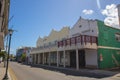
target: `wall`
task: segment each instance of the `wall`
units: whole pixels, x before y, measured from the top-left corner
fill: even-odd
[[[57,30],[52,29],[51,34],[50,32],[49,36],[42,38],[39,37],[36,43],[36,45],[37,47],[42,46],[43,46],[45,42],[46,45],[49,45],[49,43],[54,44],[56,40],[57,41],[62,40],[64,38],[68,38],[69,32],[69,27],[64,27],[59,31],[55,31]]]
[[[120,50],[111,49],[107,49],[99,48],[98,50],[99,54],[98,52],[99,60],[99,67],[100,69],[109,68],[119,67],[120,65]],[[100,55],[102,55],[102,59],[100,59]]]
[[[44,46],[43,45],[43,39],[39,37],[36,43],[36,47]]]
[[[80,18],[72,28],[71,28],[69,36],[71,37],[78,36],[81,34],[82,35],[87,35],[98,36],[97,32],[98,33],[97,23],[96,20],[92,20],[84,19],[80,17]]]
[[[118,13],[119,23],[119,27],[120,25],[120,4],[116,7],[118,7]]]
[[[98,60],[97,55],[97,50],[85,50],[85,55],[86,67],[88,66],[91,67],[89,66],[97,67],[98,65],[97,58]]]
[[[9,6],[11,6],[7,4],[9,4],[9,0],[0,0],[0,1],[2,4],[0,14],[0,48],[4,49],[4,39],[8,32],[8,25],[7,22],[8,24],[9,11]],[[3,15],[4,15],[4,16],[3,17]],[[4,20],[4,21],[3,22],[3,20]],[[2,40],[1,41],[1,39],[2,39]]]
[[[106,68],[111,68],[115,67],[120,66],[120,57],[119,53],[120,47],[120,41],[117,41],[115,36],[116,32],[118,34],[120,34],[120,29],[113,28],[105,25],[104,24],[102,21],[98,21],[99,30],[98,43],[98,57],[99,59],[98,60],[99,64],[99,68],[103,68],[101,69]],[[118,63],[116,66],[116,61]]]

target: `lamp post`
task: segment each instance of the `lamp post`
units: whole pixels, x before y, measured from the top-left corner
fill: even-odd
[[[14,30],[10,29],[8,30],[9,34],[8,32],[9,38],[9,43],[8,50],[7,61],[6,72],[4,77],[3,80],[8,80],[8,68],[9,60],[10,48],[11,42],[11,38],[13,31]]]

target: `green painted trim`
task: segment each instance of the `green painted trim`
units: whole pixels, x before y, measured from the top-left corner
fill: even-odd
[[[110,49],[113,49],[120,50],[120,48],[114,47],[102,46],[98,46],[98,48]]]

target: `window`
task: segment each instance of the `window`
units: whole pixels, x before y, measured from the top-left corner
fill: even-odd
[[[115,36],[116,40],[120,42],[120,34],[116,33],[118,34],[115,34]]]
[[[83,26],[81,25],[78,27],[81,28]]]

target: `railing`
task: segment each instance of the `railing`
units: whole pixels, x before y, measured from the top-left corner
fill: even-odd
[[[79,35],[81,36],[74,37],[64,40],[58,42],[58,47],[68,46],[69,45],[70,46],[74,44],[76,45],[76,44],[80,43],[82,46],[83,43],[87,44],[85,43],[91,43],[91,45],[94,43],[98,44],[97,43],[97,37],[93,36],[83,35]]]
[[[42,47],[33,48],[32,51],[42,50],[47,49],[49,49],[53,47],[57,47],[58,45],[58,49],[60,47],[66,46],[70,46],[79,44],[84,45],[82,44],[87,45],[85,44],[90,43],[92,45],[94,43],[96,43],[97,46],[97,37],[93,36],[84,35],[80,35],[80,36],[70,38],[60,41],[59,41],[53,45],[41,46]]]

